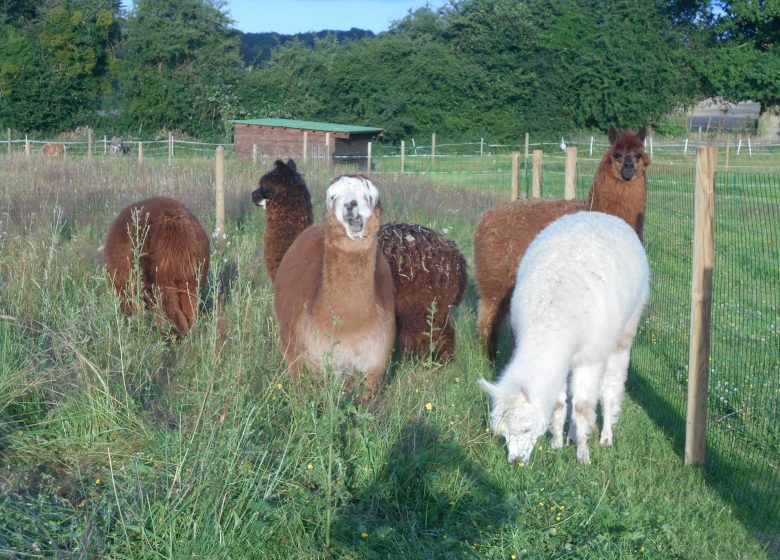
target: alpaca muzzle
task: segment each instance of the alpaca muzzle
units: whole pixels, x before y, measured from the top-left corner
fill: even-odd
[[[626,156],[621,167],[620,175],[622,179],[628,181],[632,180],[636,172],[636,167],[634,157]]]
[[[264,189],[261,187],[252,192],[252,199],[253,203],[257,206],[265,207],[265,204],[268,198],[267,194]]]
[[[353,201],[345,205],[343,216],[345,223],[351,232],[357,234],[362,232],[364,225],[364,220],[359,211],[358,204],[354,201]]]

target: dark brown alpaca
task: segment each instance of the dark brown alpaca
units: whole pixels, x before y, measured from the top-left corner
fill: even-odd
[[[111,281],[120,298],[122,310],[127,317],[134,313],[135,287],[131,277],[134,267],[134,252],[138,257],[139,279],[146,307],[154,312],[160,324],[166,317],[179,337],[184,336],[194,326],[200,291],[205,284],[209,265],[209,239],[200,224],[191,212],[179,202],[168,198],[150,198],[129,205],[119,213],[109,232],[104,245],[104,262]]]
[[[519,264],[529,245],[540,231],[561,216],[585,209],[607,213],[620,217],[632,226],[641,240],[643,236],[643,230],[647,191],[645,168],[651,162],[644,148],[645,131],[625,131],[619,135],[612,128],[609,132],[610,147],[604,155],[595,174],[587,204],[580,201],[526,199],[504,204],[483,213],[475,232],[474,253],[477,285],[480,295],[477,330],[491,360],[496,356],[499,330],[508,310]]]
[[[423,356],[431,355],[435,360],[448,361],[455,357],[455,330],[452,324],[452,312],[462,299],[467,280],[466,261],[454,242],[446,239],[436,232],[423,226],[398,223],[382,225],[378,234],[379,244],[392,272],[395,291],[395,309],[398,338],[403,352]]]
[[[379,228],[381,210],[378,206],[378,191],[367,178],[360,176],[346,176],[335,179],[326,194],[328,209],[326,226],[309,226],[291,245],[280,263],[274,287],[274,307],[280,335],[280,345],[290,372],[295,379],[308,370],[320,373],[331,367],[350,386],[363,385],[365,400],[371,397],[389,365],[395,331],[395,323],[392,280],[388,264],[378,248],[376,235]]]
[[[379,245],[390,266],[395,292],[396,329],[402,352],[427,357],[433,347],[433,359],[447,361],[454,357],[455,345],[455,331],[452,325],[452,312],[462,299],[466,284],[466,261],[455,244],[429,228],[417,225],[394,223],[381,226],[377,236]],[[273,282],[282,258],[296,237],[314,221],[310,196],[302,176],[298,174],[293,161],[289,159],[287,164],[276,160],[275,168],[260,179],[260,187],[252,193],[252,201],[259,206],[265,202],[267,212],[264,239],[264,250],[266,269]],[[436,313],[431,318],[431,309],[435,305]]]
[[[260,178],[259,187],[252,194],[252,200],[258,206],[266,206],[266,221],[264,233],[264,256],[267,273],[273,283],[282,258],[297,236],[313,223],[313,213],[310,195],[303,178],[297,171],[295,163],[291,158],[285,163],[277,159],[274,168]]]

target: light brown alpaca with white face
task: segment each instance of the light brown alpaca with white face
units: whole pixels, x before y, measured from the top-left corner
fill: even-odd
[[[361,176],[341,176],[333,182],[327,192],[327,225],[311,226],[298,236],[283,257],[276,275],[274,307],[280,333],[280,345],[291,373],[297,379],[306,369],[321,373],[326,367],[333,367],[349,386],[362,382],[365,400],[370,398],[381,380],[389,364],[395,332],[395,322],[392,277],[386,260],[378,249],[376,236],[380,223],[381,210],[378,206],[378,192],[370,180]]]
[[[500,326],[507,314],[519,264],[529,245],[544,228],[562,216],[584,210],[599,211],[619,217],[628,223],[642,240],[647,191],[645,170],[651,161],[644,149],[645,130],[637,132],[625,131],[619,135],[613,130],[609,131],[610,147],[604,155],[596,172],[587,203],[576,200],[555,200],[525,199],[504,204],[484,212],[476,228],[474,246],[475,272],[480,299],[478,310],[478,334],[484,343],[489,357],[494,360],[497,350]]]

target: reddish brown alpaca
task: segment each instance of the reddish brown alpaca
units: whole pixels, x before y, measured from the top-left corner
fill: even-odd
[[[402,352],[424,356],[432,355],[435,360],[448,361],[454,358],[456,337],[452,321],[452,312],[462,299],[467,280],[467,271],[465,259],[455,244],[425,226],[397,223],[382,225],[378,234],[380,247],[389,264],[393,277],[397,331]]]
[[[645,131],[625,131],[619,135],[612,128],[609,132],[610,147],[604,155],[596,172],[587,203],[577,201],[525,199],[501,205],[483,213],[475,232],[474,253],[477,285],[480,295],[477,330],[491,360],[496,356],[499,330],[508,310],[519,264],[529,245],[540,231],[561,216],[585,209],[607,213],[620,217],[633,227],[641,240],[643,236],[643,229],[646,200],[646,167],[651,162],[644,148]]]
[[[194,215],[182,204],[170,198],[150,198],[129,205],[119,213],[109,232],[104,245],[104,262],[111,281],[120,298],[123,312],[127,317],[134,313],[134,286],[131,277],[134,266],[134,247],[138,257],[138,264],[146,307],[154,312],[160,324],[164,319],[160,312],[169,320],[178,337],[182,337],[194,326],[200,289],[205,285],[209,264],[209,239]]]
[[[266,208],[266,220],[264,234],[264,257],[267,273],[273,283],[280,263],[284,255],[297,236],[313,223],[313,213],[310,195],[303,178],[297,171],[295,163],[291,158],[287,163],[277,159],[274,169],[260,177],[259,186],[252,194],[252,199],[255,204]]]
[[[325,368],[334,367],[350,386],[362,381],[365,400],[371,397],[389,365],[395,331],[392,277],[386,260],[378,249],[376,236],[381,216],[376,189],[366,177],[353,176],[337,178],[328,190],[327,225],[311,226],[297,237],[284,256],[278,269],[275,282],[274,307],[280,335],[280,345],[290,372],[296,379],[307,369],[322,373]]]
[[[418,225],[391,223],[382,226],[377,235],[379,245],[390,266],[395,292],[396,329],[401,349],[404,353],[427,357],[433,348],[433,359],[447,361],[455,357],[455,331],[452,325],[452,312],[462,299],[466,284],[466,261],[455,244],[431,229]],[[260,179],[260,187],[252,193],[252,201],[259,206],[264,203],[267,211],[264,238],[264,254],[267,273],[273,282],[283,256],[297,236],[313,222],[313,212],[309,193],[302,176],[298,174],[292,159],[286,164],[276,160],[275,168]],[[436,310],[431,318],[431,310],[434,305]]]
[[[47,156],[54,157],[66,157],[66,145],[59,143],[46,143],[41,149],[41,153]]]

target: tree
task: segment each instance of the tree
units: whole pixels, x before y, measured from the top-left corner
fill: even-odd
[[[229,121],[237,115],[238,103],[235,91],[239,68],[239,35],[231,26],[232,22],[223,11],[223,3],[216,0],[139,0],[127,23],[127,33],[118,73],[123,127],[148,133],[166,129],[175,129],[206,138],[223,138],[229,134]]]
[[[751,99],[760,103],[759,133],[765,136],[777,136],[780,132],[780,0],[734,0],[723,2],[712,2],[710,8],[713,13],[714,24],[710,27],[711,33],[710,40],[702,58],[701,71],[704,77],[704,89],[708,93],[735,102]]]

